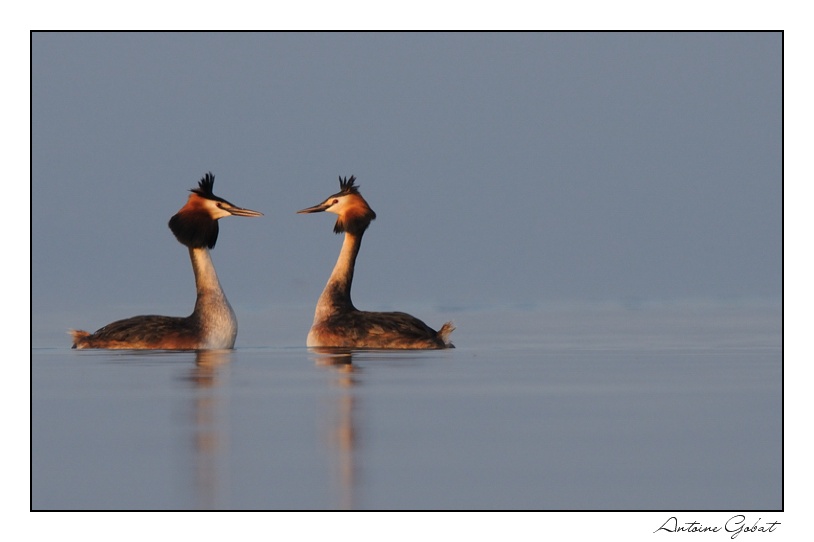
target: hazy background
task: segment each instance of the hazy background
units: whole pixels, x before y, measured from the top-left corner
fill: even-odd
[[[239,317],[272,307],[291,307],[292,319],[306,334],[314,305],[336,259],[341,240],[332,233],[333,215],[296,215],[297,210],[317,203],[338,189],[337,176],[356,175],[363,194],[378,215],[365,238],[355,277],[354,300],[359,308],[440,312],[452,318],[461,311],[493,307],[536,307],[567,303],[610,303],[633,307],[652,302],[780,302],[782,287],[782,39],[781,33],[396,33],[392,34],[300,33],[35,33],[32,37],[32,316],[34,345],[67,345],[66,328],[96,329],[111,321],[140,313],[188,314],[194,305],[194,287],[187,253],[166,226],[206,170],[216,175],[215,194],[266,214],[260,219],[225,218],[213,256],[222,284]]]

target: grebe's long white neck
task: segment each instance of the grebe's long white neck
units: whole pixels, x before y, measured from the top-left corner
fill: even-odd
[[[206,348],[219,349],[228,349],[233,348],[236,339],[238,327],[236,316],[224,293],[220,283],[208,249],[204,247],[188,248],[195,278],[197,298],[192,318],[197,319],[201,327],[203,339],[207,344]]]
[[[314,322],[322,321],[336,313],[356,310],[351,299],[351,289],[356,259],[359,252],[364,231],[357,233],[345,232],[342,246],[336,263],[325,287],[318,301],[315,313]]]

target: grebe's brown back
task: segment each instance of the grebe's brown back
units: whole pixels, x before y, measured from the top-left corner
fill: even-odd
[[[187,350],[210,349],[233,349],[237,333],[237,319],[221,287],[209,252],[215,245],[219,233],[218,219],[228,216],[257,217],[263,213],[238,207],[213,194],[214,175],[207,173],[199,183],[198,188],[193,188],[187,202],[169,221],[169,226],[178,241],[188,247],[196,283],[197,298],[194,310],[189,317],[174,317],[151,315],[137,316],[108,324],[92,334],[86,331],[72,330],[73,348],[122,349],[172,349]]]
[[[455,328],[450,321],[445,323],[439,331],[435,331],[419,319],[402,312],[369,312],[356,309],[351,300],[351,288],[356,258],[358,254],[363,234],[376,215],[354,185],[355,177],[349,179],[340,177],[340,191],[317,205],[298,211],[300,213],[330,212],[338,215],[334,228],[335,233],[345,233],[344,241],[335,267],[318,301],[312,326],[307,338],[307,347],[339,347],[395,349],[438,349],[455,347],[449,342],[449,335]]]

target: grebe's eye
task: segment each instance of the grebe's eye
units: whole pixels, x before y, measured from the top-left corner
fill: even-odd
[[[332,202],[332,206],[333,205],[338,203],[338,199],[334,199]]]

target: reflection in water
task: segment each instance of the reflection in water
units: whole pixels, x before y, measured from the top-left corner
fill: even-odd
[[[195,366],[188,377],[195,387],[193,410],[195,483],[198,509],[217,509],[226,488],[219,468],[219,460],[226,457],[227,452],[223,432],[224,407],[221,403],[224,395],[217,391],[223,384],[220,369],[231,360],[231,350],[204,350],[196,352]]]
[[[315,354],[314,361],[319,366],[329,367],[334,370],[336,376],[335,385],[340,390],[335,407],[333,407],[330,418],[329,444],[336,454],[338,469],[338,478],[340,487],[339,508],[344,509],[354,509],[354,491],[357,484],[357,474],[354,460],[358,439],[354,422],[355,400],[354,388],[358,383],[356,376],[359,370],[352,362],[352,350],[343,349],[319,347],[310,349]]]
[[[193,384],[195,389],[193,406],[194,452],[196,509],[218,509],[228,502],[228,475],[221,466],[228,458],[228,429],[226,425],[228,405],[224,405],[224,394],[220,391],[229,384],[223,380],[229,374],[221,369],[231,361],[231,351],[196,351],[195,365],[186,379]],[[354,459],[358,440],[354,422],[355,400],[354,388],[357,383],[358,368],[352,364],[353,352],[345,349],[311,348],[316,365],[330,368],[336,377],[332,383],[339,392],[324,419],[329,423],[328,443],[330,455],[336,459],[336,476],[340,490],[337,509],[354,509],[354,491],[358,480]]]

